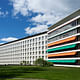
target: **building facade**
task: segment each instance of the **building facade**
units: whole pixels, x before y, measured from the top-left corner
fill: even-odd
[[[49,62],[53,62],[55,66],[76,66],[80,65],[80,10],[77,11],[65,18],[53,25],[54,26],[49,27],[48,36],[48,51],[47,49],[48,55],[48,60]]]
[[[17,40],[3,44],[0,45],[0,65],[20,65],[21,63],[21,62],[25,61],[28,63],[26,64],[30,64],[33,65],[36,59],[41,58],[43,58],[45,61],[47,58],[47,53],[46,52],[47,48],[46,44],[47,46],[47,32],[45,32],[31,36],[27,37]]]

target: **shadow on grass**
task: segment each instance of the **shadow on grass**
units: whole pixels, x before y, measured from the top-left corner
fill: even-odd
[[[31,72],[27,71],[29,72],[19,73],[0,73],[0,80],[5,80],[7,78],[16,78],[17,76],[21,76],[25,73],[39,73],[37,72]]]
[[[27,67],[23,66],[25,67],[21,67],[17,66],[19,67],[11,66],[13,67],[7,66],[4,67],[3,65],[1,68],[0,66],[0,80],[6,80],[8,78],[15,78],[19,76],[21,76],[25,73],[34,73],[32,74],[37,73],[42,71],[46,71],[47,70],[41,67]]]

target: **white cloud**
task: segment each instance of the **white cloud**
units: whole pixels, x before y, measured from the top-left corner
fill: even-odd
[[[67,11],[68,10],[68,6],[64,3],[62,2],[65,0],[55,0],[53,3],[53,0],[9,0],[12,2],[14,11],[14,15],[15,15],[19,13],[20,13],[24,16],[26,16],[28,14],[28,10],[35,12],[42,13],[46,14],[44,13],[51,13],[59,10],[60,11]]]
[[[3,17],[7,16],[8,15],[8,11],[4,11],[6,12],[2,11],[1,7],[0,9],[0,16]]]
[[[17,13],[21,13],[24,17],[25,16],[28,14],[28,10],[35,12],[42,13],[46,14],[44,13],[50,13],[55,12],[55,14],[58,14],[58,12],[61,13],[65,13],[63,12],[68,11],[72,9],[76,8],[76,9],[80,7],[79,3],[80,1],[80,0],[75,0],[77,1],[73,0],[54,0],[56,1],[50,0],[10,0],[12,3],[14,11],[14,15],[19,14]],[[75,2],[77,4],[78,5],[74,6]]]
[[[29,5],[28,3],[29,7],[28,6],[29,10],[32,10],[34,12],[43,13],[43,15],[39,14],[36,16],[32,18],[32,21],[43,23],[46,21],[47,22],[46,25],[52,24],[51,25],[58,21],[64,17],[68,14],[70,8],[68,6],[63,0],[54,0],[56,1],[50,0],[39,0],[33,1],[35,0],[29,0]]]
[[[14,9],[13,14],[14,16],[19,13],[20,13],[24,16],[28,15],[27,14],[27,0],[9,0],[13,3],[13,7]]]
[[[28,27],[25,29],[26,33],[32,35],[30,34],[34,34],[42,32],[47,31],[48,26],[44,25],[38,25],[35,27],[31,27],[33,28]]]
[[[54,0],[56,1],[50,0],[27,0],[28,2],[28,9],[33,11],[34,12],[39,12],[46,13],[50,13],[58,9],[58,10],[62,10],[60,11],[65,10],[65,12],[68,8],[68,6],[62,2],[64,1],[62,0]],[[66,6],[67,6],[67,7],[66,8]]]
[[[4,38],[0,39],[2,41],[8,42],[13,41],[18,39],[13,37],[7,37],[9,38]]]
[[[55,1],[51,0],[9,0],[12,2],[13,8],[13,12],[14,16],[18,14],[19,13],[24,16],[27,16],[31,13],[28,11],[32,11],[34,14],[37,13],[39,14],[34,17],[32,17],[31,21],[33,21],[36,25],[37,22],[41,24],[42,25],[38,25],[37,23],[36,27],[37,28],[37,26],[41,26],[40,27],[45,24],[46,26],[50,24],[52,25],[53,24],[61,19],[67,15],[71,13],[75,10],[80,8],[80,3],[79,5],[80,1],[80,0],[53,0]],[[28,34],[31,33],[29,34],[33,33],[33,30],[35,28],[32,28],[28,27],[28,29],[31,31],[25,30],[29,32],[25,32]],[[76,2],[76,6],[74,6],[75,4]],[[45,23],[46,21],[46,25]],[[35,31],[37,29],[34,30]]]
[[[9,12],[7,11],[6,10],[5,15],[8,15]]]
[[[56,16],[54,13],[54,15],[50,14],[46,14],[42,15],[41,14],[37,15],[37,16],[32,18],[32,21],[39,22],[39,23],[43,23],[47,22],[47,25],[52,24],[57,21],[61,19],[60,18],[59,16],[61,15]]]
[[[5,13],[0,11],[0,16],[5,15],[3,14]]]

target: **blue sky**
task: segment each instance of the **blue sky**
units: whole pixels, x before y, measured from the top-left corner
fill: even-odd
[[[7,42],[21,38],[23,38],[23,37],[35,34],[46,31],[48,27],[49,27],[66,16],[79,9],[80,9],[80,0],[54,0],[56,1],[50,0],[0,0],[0,44],[3,43]]]

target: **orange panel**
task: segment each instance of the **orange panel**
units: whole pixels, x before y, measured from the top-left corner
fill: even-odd
[[[48,57],[51,57],[62,56],[74,55],[77,53],[75,52],[67,52],[69,53],[65,53],[53,54],[49,54]]]
[[[76,39],[76,36],[62,40],[55,42],[48,44],[48,46],[51,46],[59,44],[66,42],[68,42]]]

